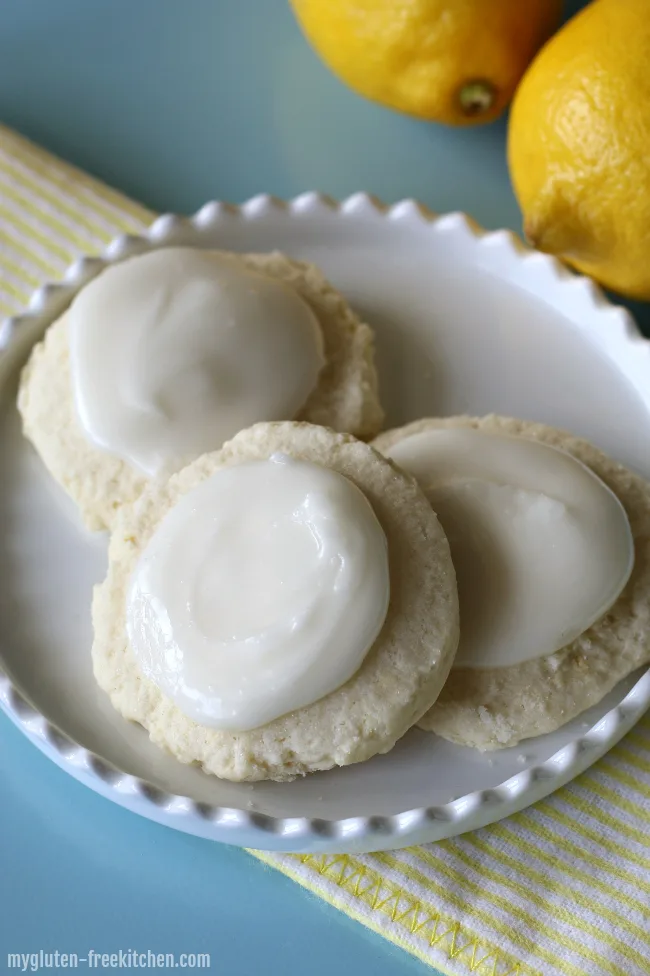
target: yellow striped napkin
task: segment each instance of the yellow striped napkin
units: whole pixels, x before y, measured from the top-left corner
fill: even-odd
[[[254,854],[345,912],[450,976],[565,976],[650,976],[650,716],[646,718],[625,740],[586,774],[545,801],[501,823],[457,839],[396,852],[363,856],[311,856]],[[100,251],[117,232],[136,231],[152,219],[153,214],[10,132],[0,129],[0,314],[11,314],[26,304],[32,289],[47,279],[57,279],[77,254]]]

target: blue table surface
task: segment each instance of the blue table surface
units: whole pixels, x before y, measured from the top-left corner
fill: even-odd
[[[345,89],[320,64],[301,37],[283,0],[3,0],[0,18],[0,120],[157,210],[191,211],[212,198],[240,201],[262,190],[286,197],[316,188],[339,197],[363,188],[390,202],[411,195],[438,211],[465,209],[486,227],[520,227],[504,160],[505,122],[474,130],[453,130],[420,123],[367,103]],[[163,828],[120,809],[83,788],[52,765],[3,717],[0,721],[0,970],[4,973],[6,952],[151,950],[158,952],[211,952],[213,972],[229,976],[349,972],[358,976],[431,973],[430,969],[236,849],[218,846]],[[650,327],[650,306],[635,307],[640,322]]]

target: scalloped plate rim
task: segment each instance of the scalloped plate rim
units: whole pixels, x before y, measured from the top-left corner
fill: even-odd
[[[489,824],[529,805],[573,779],[615,745],[650,707],[650,669],[645,670],[622,700],[590,727],[543,762],[518,772],[495,786],[465,794],[445,804],[412,808],[392,815],[369,815],[335,819],[312,817],[280,817],[236,807],[213,806],[161,790],[141,778],[125,772],[79,744],[41,714],[12,683],[0,664],[0,708],[24,735],[52,761],[78,781],[121,806],[160,823],[216,841],[269,850],[298,851],[370,851],[441,839]],[[572,272],[554,258],[529,249],[511,230],[486,231],[463,212],[436,214],[410,197],[388,206],[367,193],[356,193],[341,201],[310,190],[287,201],[262,193],[239,205],[210,200],[189,217],[171,213],[161,214],[140,234],[120,234],[98,255],[75,259],[59,282],[46,283],[35,291],[26,310],[0,322],[0,355],[9,347],[18,329],[50,323],[79,288],[107,266],[139,252],[172,244],[177,230],[190,228],[199,235],[217,227],[224,220],[257,221],[272,211],[294,219],[324,215],[351,220],[359,216],[426,224],[437,233],[459,233],[478,245],[507,248],[510,262],[533,262],[552,274],[555,288],[580,287],[607,345],[618,345],[624,357],[644,351],[650,382],[650,342],[641,335],[631,314],[625,308],[612,304],[596,283]]]

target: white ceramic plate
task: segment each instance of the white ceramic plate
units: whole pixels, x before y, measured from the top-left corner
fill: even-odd
[[[87,536],[76,524],[69,505],[20,436],[14,402],[17,368],[32,344],[83,283],[106,264],[129,254],[171,243],[254,251],[277,249],[316,262],[376,330],[382,394],[391,427],[424,415],[499,412],[566,428],[593,441],[611,455],[650,478],[650,349],[625,311],[610,306],[593,283],[564,271],[554,260],[525,250],[509,232],[483,234],[460,214],[434,218],[409,200],[388,209],[359,194],[338,205],[310,193],[286,205],[262,196],[238,208],[209,204],[190,221],[170,216],[159,218],[145,237],[117,240],[102,260],[83,260],[71,267],[63,286],[47,286],[34,296],[29,314],[5,323],[2,330],[0,456],[2,468],[0,566],[0,617],[2,624],[0,703],[19,728],[49,757],[82,782],[121,805],[164,824],[220,841],[265,849],[304,851],[369,851],[444,838],[492,822],[550,793],[590,765],[620,738],[650,705],[650,672],[632,675],[599,705],[559,731],[487,756],[417,731],[410,732],[390,754],[360,765],[316,775],[288,784],[235,785],[178,764],[149,743],[145,731],[120,719],[93,683],[89,651],[91,586],[105,574],[106,540]]]

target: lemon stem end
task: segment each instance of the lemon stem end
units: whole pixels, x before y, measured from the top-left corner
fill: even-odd
[[[496,90],[493,84],[486,80],[474,80],[464,84],[460,89],[458,95],[458,100],[461,108],[464,114],[469,117],[484,114],[492,108],[496,99]]]

